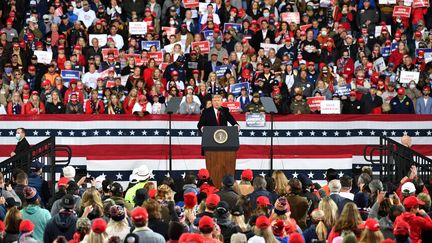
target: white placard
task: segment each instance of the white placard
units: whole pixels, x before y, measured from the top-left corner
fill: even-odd
[[[321,101],[321,114],[341,114],[341,105],[340,100],[325,100]]]
[[[37,59],[38,63],[49,64],[51,63],[52,58],[53,54],[52,52],[44,51],[35,50],[33,54],[37,56]]]
[[[272,44],[264,43],[260,43],[260,47],[263,48],[267,56],[270,49],[271,48],[272,48],[277,52],[281,46],[282,45]]]
[[[387,68],[383,57],[382,57],[378,58],[378,59],[374,61],[374,65],[375,69],[379,72],[381,72],[385,70]]]
[[[396,4],[396,0],[379,0],[379,4],[385,5],[390,4]]]
[[[413,2],[413,0],[404,0],[404,5],[410,7],[411,7],[411,6]]]
[[[377,25],[376,27],[375,25],[375,37],[377,37],[381,35],[382,26],[381,25]],[[389,33],[391,33],[391,25],[386,25],[388,32]]]
[[[99,45],[99,47],[105,46],[107,42],[107,34],[89,34],[89,41],[90,46],[93,46],[92,41],[95,37],[98,41]]]
[[[181,43],[183,42],[179,41],[178,42],[171,44],[165,46],[164,48],[165,52],[170,53],[173,51],[175,45],[178,44],[181,46],[181,49],[184,53],[185,49],[185,46]]]
[[[129,33],[132,35],[142,35],[147,33],[147,23],[145,22],[129,22]]]
[[[418,83],[419,79],[420,72],[405,71],[401,71],[400,76],[400,78],[399,82],[402,83],[408,83],[413,80],[417,83]]]
[[[207,8],[208,4],[211,4],[209,3],[204,3],[200,2],[199,5],[199,9],[197,10],[203,14],[207,13]],[[211,3],[213,6],[214,12],[216,9],[216,3]]]

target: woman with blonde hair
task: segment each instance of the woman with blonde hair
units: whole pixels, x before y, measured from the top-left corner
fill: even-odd
[[[119,236],[121,241],[123,241],[128,233],[130,232],[130,229],[126,215],[125,209],[121,206],[117,205],[112,205],[114,206],[111,206],[109,211],[110,219],[107,226],[106,232],[108,236],[108,237],[115,236]]]
[[[25,105],[22,101],[20,93],[17,91],[15,91],[12,96],[12,98],[7,107],[7,113],[10,114],[16,115],[23,114]]]
[[[325,197],[319,202],[318,209],[323,211],[324,215],[324,217],[323,221],[327,229],[331,229],[335,224],[337,220],[338,214],[338,208],[335,202],[329,197]]]
[[[250,226],[246,223],[244,213],[243,207],[240,205],[236,205],[232,208],[231,213],[231,219],[232,223],[238,226],[240,230],[241,233],[246,233],[251,231]]]
[[[208,77],[207,85],[208,89],[208,93],[212,94],[216,94],[221,88],[217,78],[217,76],[215,72],[211,72]]]
[[[106,232],[107,228],[107,224],[104,219],[100,218],[98,218],[94,220],[92,224],[90,233],[84,237],[84,239],[80,242],[85,243],[106,243],[108,239],[109,238],[107,233]]]
[[[327,227],[324,222],[325,215],[323,211],[319,209],[315,209],[310,215],[311,219],[311,226],[304,231],[303,234],[306,243],[318,241],[320,241],[324,242],[327,238],[328,234],[328,230]]]
[[[273,172],[272,177],[275,181],[275,192],[280,196],[286,195],[287,194],[288,180],[285,174],[280,170],[277,170]]]
[[[33,114],[31,115],[45,114],[45,105],[41,101],[39,95],[40,94],[36,91],[34,91],[31,93],[30,100],[26,103],[24,111],[23,115],[24,114]]]
[[[129,93],[129,94],[125,99],[123,104],[123,108],[125,112],[125,114],[132,114],[132,110],[134,106],[137,101],[138,95],[138,91],[136,88],[132,88]]]
[[[253,230],[255,236],[262,237],[263,237],[266,243],[277,243],[279,242],[275,237],[270,226],[271,224],[269,219],[265,216],[260,216],[256,219],[256,223],[255,226]]]
[[[341,235],[343,231],[351,231],[358,237],[360,234],[359,226],[362,222],[362,220],[359,211],[357,207],[354,203],[350,202],[349,201],[344,207],[340,216],[336,222],[336,223],[332,229],[328,237],[328,242],[332,242],[334,238],[335,238]]]
[[[118,94],[114,93],[110,95],[110,100],[107,107],[106,108],[105,113],[108,114],[125,114],[125,112],[120,101]]]
[[[80,206],[80,210],[82,213],[81,217],[86,217],[92,220],[103,216],[103,204],[99,193],[96,188],[92,188],[88,189],[83,193],[81,202]]]
[[[359,243],[367,243],[382,242],[384,239],[383,233],[380,231],[380,227],[379,223],[375,220],[371,218],[370,218],[366,220],[364,224],[360,225],[360,229],[364,229],[361,235]]]

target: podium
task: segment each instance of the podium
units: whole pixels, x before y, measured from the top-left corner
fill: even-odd
[[[202,149],[204,152],[206,163],[206,167],[209,171],[212,179],[216,187],[220,188],[223,177],[228,174],[235,175],[236,159],[236,152],[239,148],[239,144],[238,127],[234,126],[208,126],[204,128],[202,136]]]

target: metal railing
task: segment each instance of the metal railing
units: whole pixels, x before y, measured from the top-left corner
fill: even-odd
[[[49,183],[53,191],[55,187],[55,175],[57,167],[63,167],[69,165],[72,156],[72,152],[69,146],[55,144],[55,138],[56,137],[52,136],[32,146],[27,153],[21,153],[0,162],[0,171],[3,175],[5,179],[11,179],[14,172],[18,169],[22,170],[25,172],[29,173],[31,164],[34,161],[39,161],[45,165],[43,172],[44,172],[44,177]],[[56,157],[66,157],[66,159],[60,160],[56,160]]]
[[[380,178],[382,180],[386,179],[392,182],[399,182],[402,177],[406,176],[409,171],[409,167],[414,163],[417,167],[417,171],[418,177],[425,181],[431,176],[432,172],[431,168],[432,164],[432,160],[426,156],[413,150],[394,140],[384,136],[381,136],[379,145],[366,145],[364,149],[364,159],[376,166],[378,166]]]

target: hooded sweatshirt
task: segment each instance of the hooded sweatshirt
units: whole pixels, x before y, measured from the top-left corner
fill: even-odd
[[[47,223],[44,235],[44,242],[53,242],[58,236],[62,235],[68,240],[72,239],[76,229],[76,223],[78,219],[77,214],[73,211],[62,211],[56,215]]]
[[[43,241],[43,236],[46,224],[51,219],[51,215],[49,211],[40,207],[40,206],[32,204],[31,204],[21,210],[20,211],[23,217],[23,219],[27,219],[31,221],[35,226],[33,236],[36,240]]]
[[[424,230],[428,231],[432,230],[432,221],[430,217],[428,216],[422,217],[410,212],[405,212],[396,218],[394,225],[396,226],[400,221],[404,221],[410,225],[410,234],[409,236],[412,242],[413,243],[422,243],[422,239],[421,235],[423,229]]]

